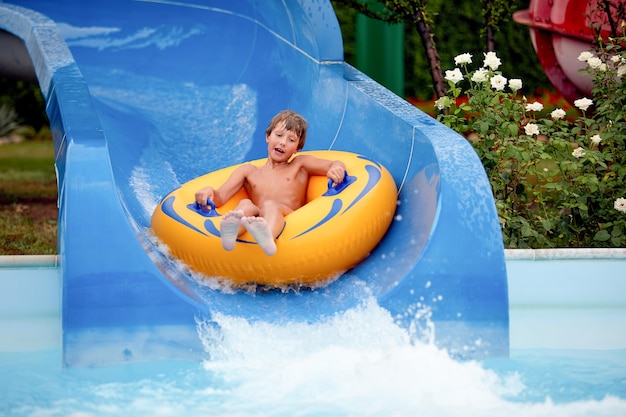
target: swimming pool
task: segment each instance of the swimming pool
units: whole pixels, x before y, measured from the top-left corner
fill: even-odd
[[[201,363],[180,361],[151,362],[95,368],[61,369],[60,284],[54,257],[10,258],[0,270],[0,329],[3,335],[0,345],[0,416],[138,416],[147,415],[180,416],[253,416],[492,416],[513,415],[536,416],[626,416],[626,280],[623,275],[626,259],[625,251],[562,251],[506,251],[509,283],[511,357],[474,361],[457,361],[432,344],[437,329],[425,327],[417,337],[396,326],[389,314],[371,299],[356,308],[314,324],[295,323],[284,325],[250,323],[237,317],[217,316],[214,323],[198,317],[198,335],[205,348],[205,358]]]

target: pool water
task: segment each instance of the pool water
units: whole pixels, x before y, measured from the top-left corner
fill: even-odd
[[[417,338],[396,325],[386,311],[371,300],[362,306],[315,324],[295,323],[281,326],[267,323],[250,323],[243,319],[216,314],[210,321],[198,319],[198,336],[204,344],[206,357],[201,363],[177,361],[139,363],[88,369],[61,369],[61,350],[51,349],[30,352],[0,352],[0,416],[362,416],[626,416],[626,350],[513,349],[510,357],[480,361],[457,361],[429,342],[433,335],[425,334]]]

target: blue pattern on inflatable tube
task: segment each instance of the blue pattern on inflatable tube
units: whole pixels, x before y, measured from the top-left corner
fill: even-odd
[[[341,214],[343,214],[347,211],[365,196],[379,182],[382,175],[380,169],[377,168],[371,165],[366,165],[365,168],[368,174],[368,180],[364,188],[361,192],[346,208]],[[334,200],[331,208],[328,214],[319,222],[310,228],[291,239],[297,238],[321,226],[337,214],[339,213],[343,204],[341,199]],[[368,160],[367,158],[361,158]]]
[[[370,191],[372,190],[375,185],[379,182],[382,175],[380,170],[375,167],[371,165],[366,165],[365,168],[368,173],[368,181],[365,187],[359,195],[355,199],[341,214],[343,214],[346,212],[366,195]]]
[[[362,159],[372,163],[376,165],[377,167],[382,168],[382,166],[379,162],[367,157],[363,155],[358,155],[357,157],[358,159]]]
[[[331,208],[328,214],[321,220],[316,224],[303,232],[292,238],[293,239],[297,238],[321,226],[335,216],[340,211],[343,204],[341,199],[335,199],[332,204]]]
[[[164,201],[161,205],[161,210],[167,215],[171,218],[187,227],[204,235],[206,235],[205,233],[188,222],[177,213],[173,206],[175,200],[175,196],[171,196]]]
[[[221,234],[220,232],[215,225],[211,220],[206,220],[204,224],[206,230],[211,234],[219,238],[221,238]]]

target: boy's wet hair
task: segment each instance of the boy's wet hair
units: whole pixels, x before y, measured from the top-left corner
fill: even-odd
[[[301,115],[290,110],[284,110],[274,116],[266,130],[266,134],[268,137],[278,124],[284,121],[286,130],[294,132],[299,140],[297,149],[300,150],[304,147],[306,139],[308,123]]]

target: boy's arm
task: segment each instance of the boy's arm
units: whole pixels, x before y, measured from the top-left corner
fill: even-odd
[[[346,167],[344,163],[339,160],[335,160],[337,161],[332,161],[331,165],[326,174],[327,177],[332,180],[334,184],[340,184],[344,179],[346,171]]]
[[[311,155],[300,155],[302,165],[310,175],[324,175],[330,179],[336,184],[340,183],[344,179],[346,168],[345,164],[339,160],[332,161],[315,157]]]
[[[195,198],[197,203],[205,207],[208,199],[212,200],[218,208],[224,204],[243,187],[244,182],[247,177],[250,167],[249,165],[243,165],[234,170],[225,183],[216,190],[210,186],[204,187],[195,193]]]
[[[211,200],[214,201],[214,197],[215,191],[212,186],[206,186],[195,192],[195,199],[196,203],[203,207],[207,205],[207,200]]]

